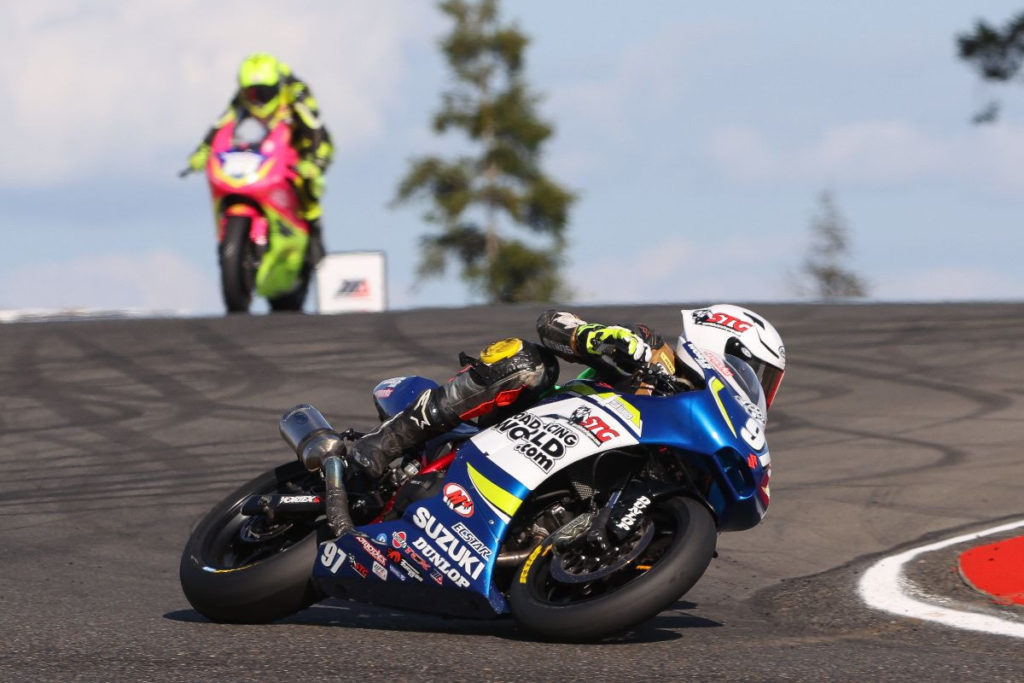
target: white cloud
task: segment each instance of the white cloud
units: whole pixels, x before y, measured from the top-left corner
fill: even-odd
[[[35,184],[93,172],[137,172],[152,165],[151,158],[162,149],[180,150],[183,160],[230,98],[238,63],[247,52],[271,51],[286,61],[312,86],[337,145],[343,149],[370,142],[382,135],[382,109],[398,97],[404,44],[431,38],[424,30],[433,20],[431,8],[417,4],[390,2],[283,3],[257,0],[209,3],[198,0],[150,0],[146,2],[95,3],[83,1],[58,3],[17,3],[6,7],[0,36],[0,125],[7,135],[0,183]]]
[[[12,308],[84,308],[170,310],[193,312],[211,312],[220,310],[220,292],[215,270],[199,268],[175,252],[164,249],[159,249],[137,255],[117,253],[90,258],[81,258],[60,262],[51,262],[20,268],[0,278],[0,305]]]
[[[766,133],[752,126],[723,127],[712,131],[705,150],[717,171],[729,180],[753,184],[801,183],[888,186],[933,180],[970,180],[1013,192],[1024,191],[1024,126],[1004,124],[985,128],[965,128],[961,134],[943,136],[927,133],[904,120],[839,123],[829,126],[817,137],[806,136],[801,142],[789,145],[771,139]]]

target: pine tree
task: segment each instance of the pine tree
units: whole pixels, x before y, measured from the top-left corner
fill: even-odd
[[[529,40],[516,26],[499,23],[497,0],[444,0],[438,7],[455,22],[452,30],[440,43],[454,77],[454,86],[442,95],[442,105],[433,120],[433,130],[440,135],[454,129],[466,134],[479,154],[446,160],[435,156],[413,159],[397,190],[395,204],[419,198],[431,203],[424,220],[439,226],[441,231],[421,237],[422,256],[417,273],[421,279],[443,275],[451,258],[461,263],[461,278],[492,303],[554,300],[568,296],[559,273],[566,244],[565,232],[574,195],[545,175],[540,168],[541,146],[552,134],[552,128],[535,113],[538,100],[523,81],[524,52]],[[501,217],[531,232],[531,243],[500,234]]]
[[[1002,29],[996,28],[979,19],[972,32],[958,35],[957,41],[960,58],[975,67],[984,81],[1007,82],[1016,76],[1024,63],[1024,11],[1008,21]],[[996,120],[999,112],[999,103],[993,100],[973,117],[974,123],[988,123]]]
[[[867,287],[862,279],[841,264],[849,255],[848,231],[844,220],[836,207],[830,191],[823,191],[819,198],[819,213],[812,218],[810,227],[811,239],[807,256],[801,268],[802,281],[798,282],[796,287],[798,294],[813,297],[828,302],[844,299],[867,297]]]

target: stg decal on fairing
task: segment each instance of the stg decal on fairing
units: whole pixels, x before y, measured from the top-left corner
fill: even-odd
[[[369,572],[367,568],[357,561],[353,558],[355,557],[349,556],[349,562],[352,568],[364,579],[368,576]]]
[[[591,415],[591,408],[588,406],[579,406],[570,417],[570,422],[580,427],[586,436],[599,445],[619,435],[619,432],[609,426],[607,422],[600,417],[595,415]]]

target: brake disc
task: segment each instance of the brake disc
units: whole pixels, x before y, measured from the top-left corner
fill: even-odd
[[[556,543],[549,570],[552,578],[559,582],[572,584],[583,583],[601,579],[618,571],[630,564],[647,548],[654,536],[655,525],[648,519],[641,528],[642,533],[634,534],[626,544],[613,547],[602,553],[595,552],[591,555],[586,554],[588,547],[582,541],[582,535],[576,535],[575,541],[561,547]]]
[[[263,543],[267,541],[280,536],[292,529],[294,525],[290,522],[272,523],[267,526],[265,517],[249,517],[242,525],[238,533],[239,537],[243,542],[250,543]]]

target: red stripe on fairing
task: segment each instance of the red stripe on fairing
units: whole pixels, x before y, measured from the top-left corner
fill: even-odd
[[[501,407],[511,405],[516,399],[525,387],[525,385],[515,389],[500,392],[494,399],[487,401],[459,415],[462,420],[468,420],[491,412],[496,407]]]
[[[456,455],[455,451],[453,450],[421,469],[418,474],[424,474],[433,472],[446,470],[454,459]]]
[[[961,554],[959,558],[960,573],[967,582],[976,589],[993,597],[997,603],[1024,605],[1024,537],[1017,537],[973,548]]]

